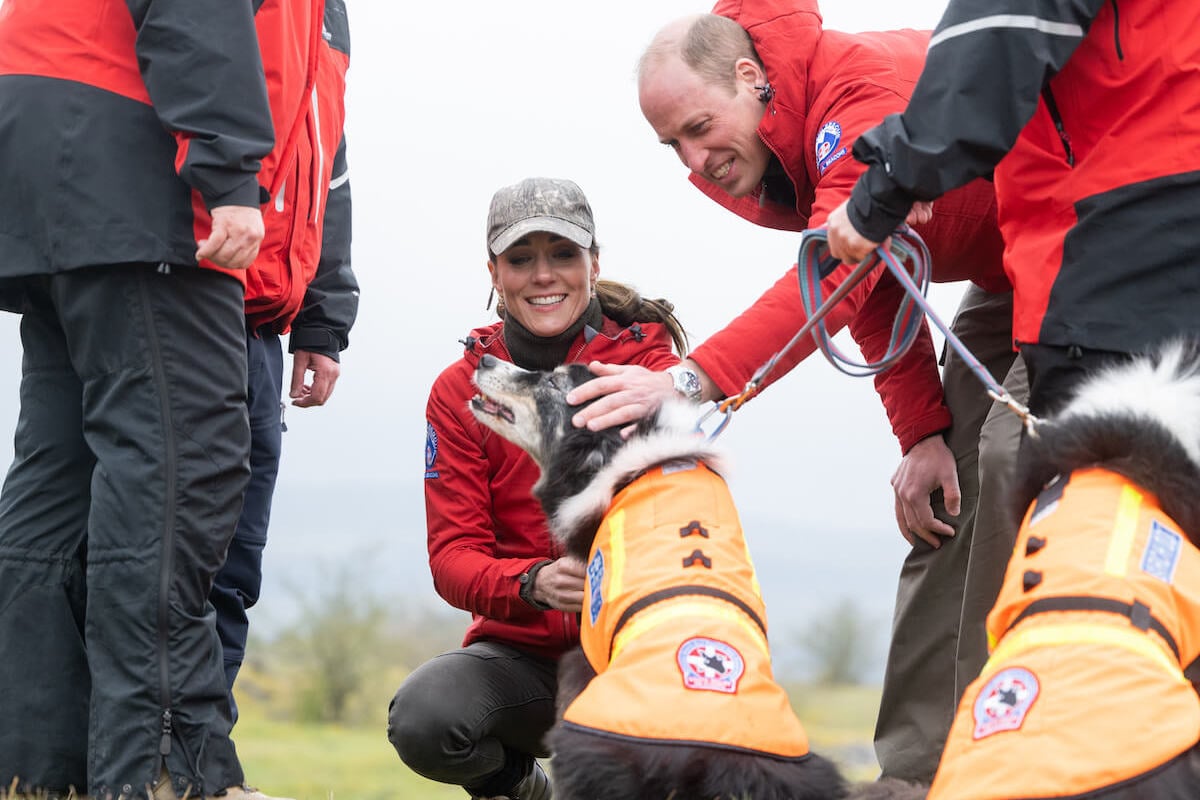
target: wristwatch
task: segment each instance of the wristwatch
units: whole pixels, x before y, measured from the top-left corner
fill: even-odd
[[[700,402],[702,393],[702,385],[697,372],[681,364],[667,368],[666,372],[672,377],[674,390],[686,399],[693,402]]]
[[[519,575],[517,579],[520,585],[519,592],[519,597],[530,605],[542,611],[552,610],[552,606],[536,600],[532,595],[532,591],[537,573],[544,567],[553,562],[549,560],[545,560],[536,563],[527,570]]]

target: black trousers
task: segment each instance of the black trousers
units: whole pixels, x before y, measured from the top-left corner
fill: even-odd
[[[388,737],[404,762],[412,771],[432,780],[463,786],[485,795],[497,794],[509,786],[484,790],[490,778],[513,767],[514,758],[521,760],[521,774],[533,758],[550,755],[543,739],[555,720],[556,662],[531,656],[513,647],[493,642],[477,642],[431,659],[409,675],[393,698],[389,710]]]
[[[23,281],[21,336],[24,349],[14,460],[0,494],[0,719],[0,784],[60,791],[72,785],[95,796],[141,798],[166,765],[181,794],[189,784],[194,797],[243,782],[242,772],[229,736],[230,714],[209,589],[234,531],[248,474],[243,289],[228,275],[196,268],[130,264],[82,269]]]

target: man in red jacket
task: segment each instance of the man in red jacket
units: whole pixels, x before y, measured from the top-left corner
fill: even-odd
[[[845,198],[862,168],[846,155],[857,134],[903,104],[922,63],[929,33],[910,30],[852,35],[823,30],[815,2],[719,2],[714,14],[685,18],[663,28],[648,48],[640,64],[639,95],[643,112],[661,141],[671,147],[691,171],[691,181],[719,203],[758,225],[797,231],[822,225],[829,211]],[[927,327],[910,352],[875,380],[904,456],[895,478],[897,524],[913,547],[902,572],[875,747],[885,775],[914,780],[931,780],[958,696],[986,659],[985,617],[998,589],[1015,530],[988,496],[1003,489],[1019,427],[996,411],[978,380],[955,354],[948,352],[943,386]],[[630,367],[603,367],[609,374],[573,393],[572,402],[612,392],[575,418],[594,427],[625,422],[642,414],[674,386],[704,401],[738,393],[757,368],[781,349],[805,320],[794,266],[747,311],[692,352],[679,379]],[[1001,245],[991,184],[978,180],[911,218],[932,251],[934,281],[971,280],[954,328],[999,381],[1008,378],[1014,390],[1021,373],[1010,344],[1011,290],[1001,268]],[[831,331],[847,326],[867,359],[875,360],[886,350],[903,289],[889,273],[876,269],[826,319]],[[815,350],[813,340],[799,342],[764,383],[768,384]],[[826,297],[848,272],[845,267],[824,280]],[[980,455],[981,428],[998,441],[996,447]],[[978,459],[995,460],[980,473]]]

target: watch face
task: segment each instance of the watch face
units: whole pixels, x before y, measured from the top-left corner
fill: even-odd
[[[690,399],[695,400],[699,398],[702,390],[700,380],[695,372],[687,368],[679,367],[672,371],[675,390]]]

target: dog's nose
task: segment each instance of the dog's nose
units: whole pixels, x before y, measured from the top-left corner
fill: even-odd
[[[498,359],[494,356],[490,354],[484,354],[480,360],[479,366],[483,368],[493,368],[497,365]]]

